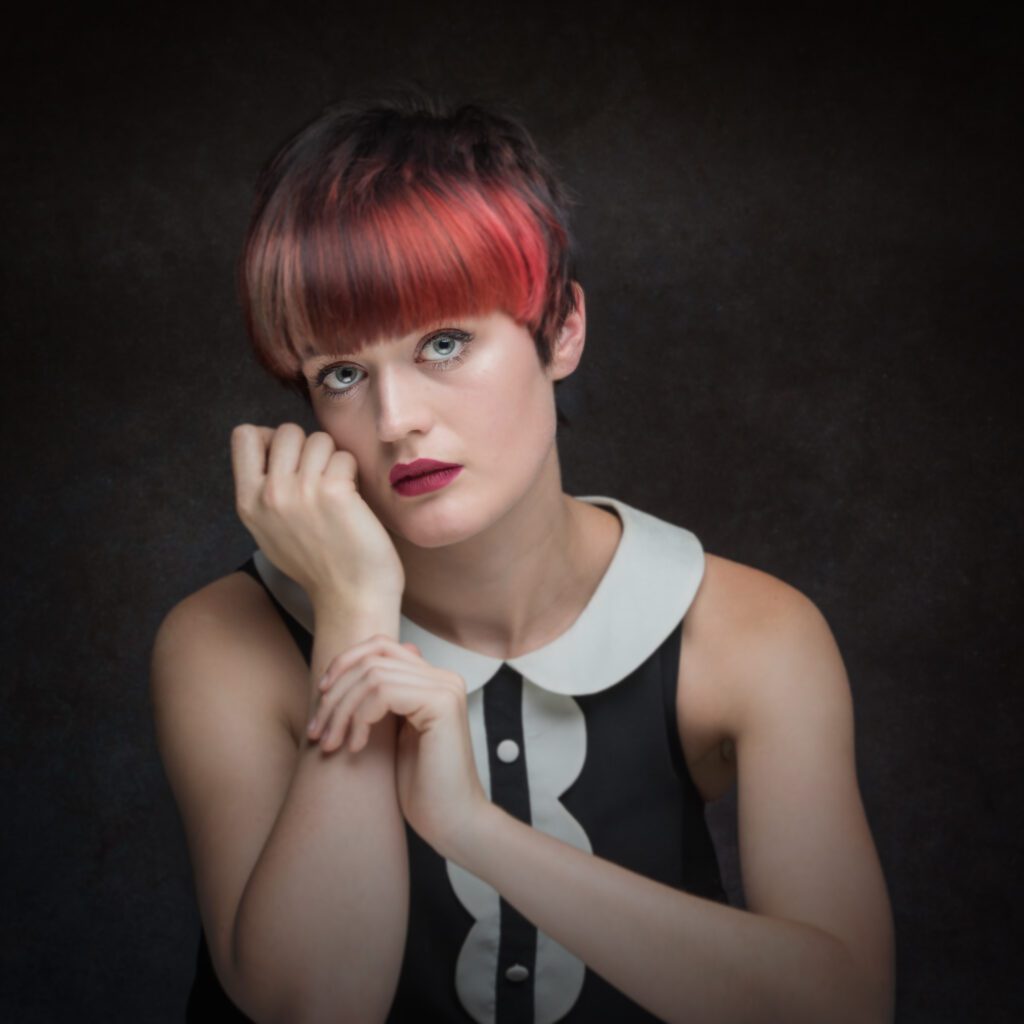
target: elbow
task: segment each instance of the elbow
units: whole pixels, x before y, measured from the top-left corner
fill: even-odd
[[[385,1024],[394,996],[394,986],[388,992],[381,986],[367,986],[364,979],[349,979],[347,986],[338,987],[339,975],[335,970],[330,978],[312,976],[308,965],[283,956],[268,956],[265,948],[247,949],[245,935],[235,930],[230,947],[231,966],[229,983],[224,984],[225,991],[238,1008],[256,1024]]]
[[[311,1019],[304,1015],[300,995],[286,980],[289,974],[284,958],[275,958],[275,962],[268,963],[265,956],[260,957],[260,947],[251,950],[245,940],[245,933],[241,926],[242,914],[238,913],[233,924],[226,953],[226,960],[219,963],[214,960],[216,972],[225,993],[238,1009],[255,1024],[290,1024]],[[211,957],[215,955],[211,946]]]
[[[835,980],[830,1001],[830,1015],[824,1018],[837,1024],[894,1024],[894,985],[891,961],[887,966],[867,965],[854,955],[845,944],[835,940],[836,957]]]
[[[378,990],[364,990],[344,996],[332,995],[321,986],[304,986],[304,992],[294,993],[287,1006],[283,1006],[268,1024],[385,1024],[393,1001],[393,991],[385,998],[384,993]]]
[[[249,966],[248,970],[243,960],[234,966],[234,973],[223,981],[223,988],[230,999],[241,1012],[255,1024],[319,1024],[329,1019],[333,1022],[348,1021],[335,1012],[330,1018],[324,1015],[322,1006],[319,1010],[309,1005],[309,998],[304,996],[300,987],[285,983],[284,977],[288,972],[280,969],[270,972]]]

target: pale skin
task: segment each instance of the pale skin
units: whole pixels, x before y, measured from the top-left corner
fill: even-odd
[[[396,939],[367,952],[333,918],[320,938],[364,957],[361,977],[384,976],[359,1012],[339,1019],[338,1008],[359,997],[356,980],[337,979],[339,958],[289,992],[263,981],[258,931],[284,899],[285,857],[309,856],[314,877],[318,823],[339,798],[318,806],[318,788],[371,777],[348,822],[325,825],[344,851],[363,829],[377,831],[368,898],[399,932],[408,894],[391,874],[406,870],[396,825],[403,817],[435,849],[493,886],[528,919],[641,1005],[668,1022],[884,1022],[892,1019],[894,977],[892,920],[886,887],[859,794],[854,763],[852,699],[843,663],[827,624],[812,602],[788,585],[758,570],[708,554],[704,578],[684,621],[676,713],[689,769],[705,800],[715,800],[738,782],[740,854],[748,910],[738,910],[672,889],[542,834],[491,804],[474,769],[463,680],[397,641],[398,613],[469,649],[508,659],[540,647],[565,631],[585,606],[613,556],[621,529],[614,514],[563,494],[555,445],[552,383],[574,371],[584,350],[585,308],[581,289],[578,304],[559,334],[550,366],[541,366],[527,331],[501,312],[455,319],[339,357],[309,353],[306,375],[333,368],[312,396],[319,429],[307,437],[298,425],[236,427],[231,442],[239,513],[268,558],[307,590],[317,616],[311,677],[295,666],[298,653],[255,582],[238,574],[217,583],[177,618],[214,621],[232,600],[264,635],[258,682],[233,710],[245,722],[244,750],[267,743],[246,765],[245,800],[258,826],[239,813],[232,829],[216,824],[209,781],[177,762],[174,726],[166,725],[162,747],[186,825],[213,956],[230,995],[267,1019],[383,1020],[397,979]],[[462,464],[462,474],[443,490],[410,498],[392,490],[389,468],[419,456]],[[210,709],[195,695],[164,720],[209,721]],[[154,677],[170,680],[172,628],[154,652]],[[153,684],[159,713],[175,683]],[[227,798],[233,773],[209,768]],[[467,346],[438,336],[449,329],[472,337]],[[322,867],[320,894],[334,890],[329,867]],[[462,354],[443,372],[428,364]],[[294,969],[315,963],[316,947]],[[353,392],[330,398],[327,385]],[[329,998],[308,992],[336,985]]]

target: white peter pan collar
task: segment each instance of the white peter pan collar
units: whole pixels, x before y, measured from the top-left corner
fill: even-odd
[[[506,663],[539,687],[554,693],[575,696],[595,693],[613,686],[640,666],[671,632],[689,608],[704,574],[704,553],[694,533],[610,497],[588,496],[577,499],[609,507],[619,514],[623,532],[611,562],[587,605],[568,630],[547,644],[522,656],[505,660],[464,648],[432,633],[401,615],[399,641],[415,643],[428,663],[457,672],[465,681],[468,694],[480,688]],[[313,628],[312,606],[302,587],[276,568],[258,548],[252,555],[258,572],[279,603],[311,633]]]

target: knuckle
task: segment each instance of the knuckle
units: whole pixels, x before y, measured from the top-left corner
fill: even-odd
[[[322,477],[319,484],[323,491],[330,496],[344,496],[350,494],[355,490],[355,486],[352,480],[345,478],[341,478],[336,477]]]
[[[266,507],[273,508],[278,508],[282,507],[286,499],[286,490],[281,485],[272,478],[268,478],[262,489],[261,498],[262,502]]]
[[[461,695],[453,689],[446,687],[441,690],[441,697],[448,707],[454,710],[459,710],[461,703]]]
[[[354,455],[346,449],[338,449],[331,455],[331,461],[342,465],[347,468],[353,468],[356,463]]]

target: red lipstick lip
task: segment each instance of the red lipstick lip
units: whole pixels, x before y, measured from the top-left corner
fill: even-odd
[[[457,467],[459,464],[448,463],[430,459],[418,459],[408,464],[396,463],[389,475],[389,482],[393,486],[398,482],[408,477],[415,476],[438,470]]]

